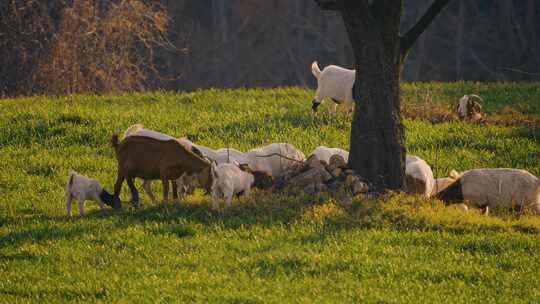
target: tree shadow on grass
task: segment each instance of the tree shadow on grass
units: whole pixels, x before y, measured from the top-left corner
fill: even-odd
[[[266,227],[270,227],[276,225],[289,225],[297,220],[317,202],[317,198],[303,196],[295,197],[277,194],[268,194],[258,192],[249,199],[240,202],[235,198],[231,207],[225,208],[221,202],[221,211],[213,211],[210,207],[210,202],[183,202],[179,204],[159,204],[123,212],[120,215],[116,225],[122,227],[126,227],[134,224],[151,223],[167,223],[189,222],[203,225],[209,227],[213,227],[218,226],[227,229],[235,229],[255,226]]]
[[[0,248],[11,246],[19,246],[24,243],[29,242],[45,242],[50,240],[71,239],[85,234],[89,232],[88,228],[79,226],[71,226],[68,228],[62,228],[54,226],[53,227],[49,227],[34,229],[27,229],[23,231],[11,232],[6,234],[0,235]]]

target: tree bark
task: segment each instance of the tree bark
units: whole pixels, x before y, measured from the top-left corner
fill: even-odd
[[[357,4],[341,11],[351,43],[356,61],[356,79],[354,89],[357,102],[352,121],[350,140],[350,153],[348,166],[360,174],[372,184],[372,189],[379,192],[389,189],[401,189],[404,182],[405,144],[404,129],[400,112],[400,92],[399,84],[402,65],[399,61],[399,29],[401,10],[401,1],[394,0],[394,5],[386,6],[384,20],[377,18],[377,8],[371,8],[372,12],[361,11],[367,8]]]

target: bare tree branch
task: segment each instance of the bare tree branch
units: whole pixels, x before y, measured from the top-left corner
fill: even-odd
[[[413,27],[404,35],[400,39],[400,44],[401,50],[400,49],[401,56],[402,61],[410,49],[414,44],[418,38],[425,30],[430,24],[433,20],[445,7],[451,0],[435,0],[425,13]]]

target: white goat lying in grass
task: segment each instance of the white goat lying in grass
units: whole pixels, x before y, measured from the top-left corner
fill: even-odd
[[[349,152],[343,149],[339,148],[331,148],[324,146],[318,146],[311,152],[310,156],[313,155],[317,156],[317,157],[320,161],[324,161],[328,164],[330,159],[333,155],[338,155],[342,156],[346,163],[348,162],[349,154]]]
[[[84,217],[84,205],[86,200],[91,200],[97,202],[101,210],[103,210],[105,204],[113,206],[113,196],[101,187],[99,183],[95,180],[81,175],[70,169],[65,192],[65,205],[68,216],[72,216],[71,208],[72,200],[75,199],[78,204],[79,215]]]
[[[253,149],[245,153],[246,162],[253,171],[262,171],[267,173],[276,178],[280,176],[293,167],[297,165],[305,160],[305,155],[299,150],[292,145],[287,143],[275,143],[262,147],[261,148]]]
[[[462,172],[457,177],[456,181],[436,196],[447,203],[460,203],[467,200],[473,207],[484,208],[487,215],[490,208],[516,208],[531,207],[533,212],[540,213],[540,180],[530,173],[524,170],[501,168],[496,169],[475,169]]]
[[[317,80],[318,86],[312,104],[312,109],[315,113],[325,98],[329,98],[335,102],[332,112],[335,113],[337,108],[337,104],[344,103],[349,114],[353,112],[354,100],[353,87],[355,80],[355,70],[345,69],[341,67],[333,65],[330,65],[326,67],[321,71],[316,61],[312,63],[311,69],[313,74]]]
[[[212,176],[213,180],[212,189],[212,197],[213,203],[212,207],[215,211],[219,209],[219,201],[220,197],[224,197],[225,203],[227,207],[230,207],[233,195],[249,197],[252,186],[259,188],[266,189],[270,188],[273,184],[273,180],[271,176],[266,173],[259,171],[250,171],[247,167],[243,167],[244,170],[240,169],[236,164],[224,163],[217,165],[213,162],[212,167]]]

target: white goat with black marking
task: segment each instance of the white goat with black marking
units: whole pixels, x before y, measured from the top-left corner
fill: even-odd
[[[353,88],[355,80],[355,70],[346,69],[335,65],[330,65],[326,67],[321,71],[316,61],[311,64],[312,73],[315,77],[317,79],[318,85],[312,104],[312,109],[315,113],[325,98],[329,98],[335,103],[331,111],[335,114],[338,104],[344,103],[348,113],[352,113],[354,105],[354,99]]]
[[[466,200],[471,206],[485,209],[487,215],[489,208],[518,208],[530,207],[536,213],[540,213],[540,180],[535,176],[525,170],[501,168],[495,169],[475,169],[466,171],[459,174],[455,182],[436,196],[447,203],[460,203]]]
[[[481,112],[482,108],[480,102],[484,102],[480,96],[472,94],[473,95],[465,95],[461,97],[456,107],[456,109],[459,119],[473,122],[477,122],[481,120],[482,116]]]
[[[76,200],[78,204],[79,215],[84,217],[84,209],[85,201],[90,200],[95,201],[99,206],[102,211],[105,204],[113,206],[113,196],[104,189],[101,186],[96,180],[83,176],[70,169],[64,197],[65,197],[65,205],[68,216],[72,215],[71,209],[72,201]],[[118,205],[113,207],[118,208]]]

